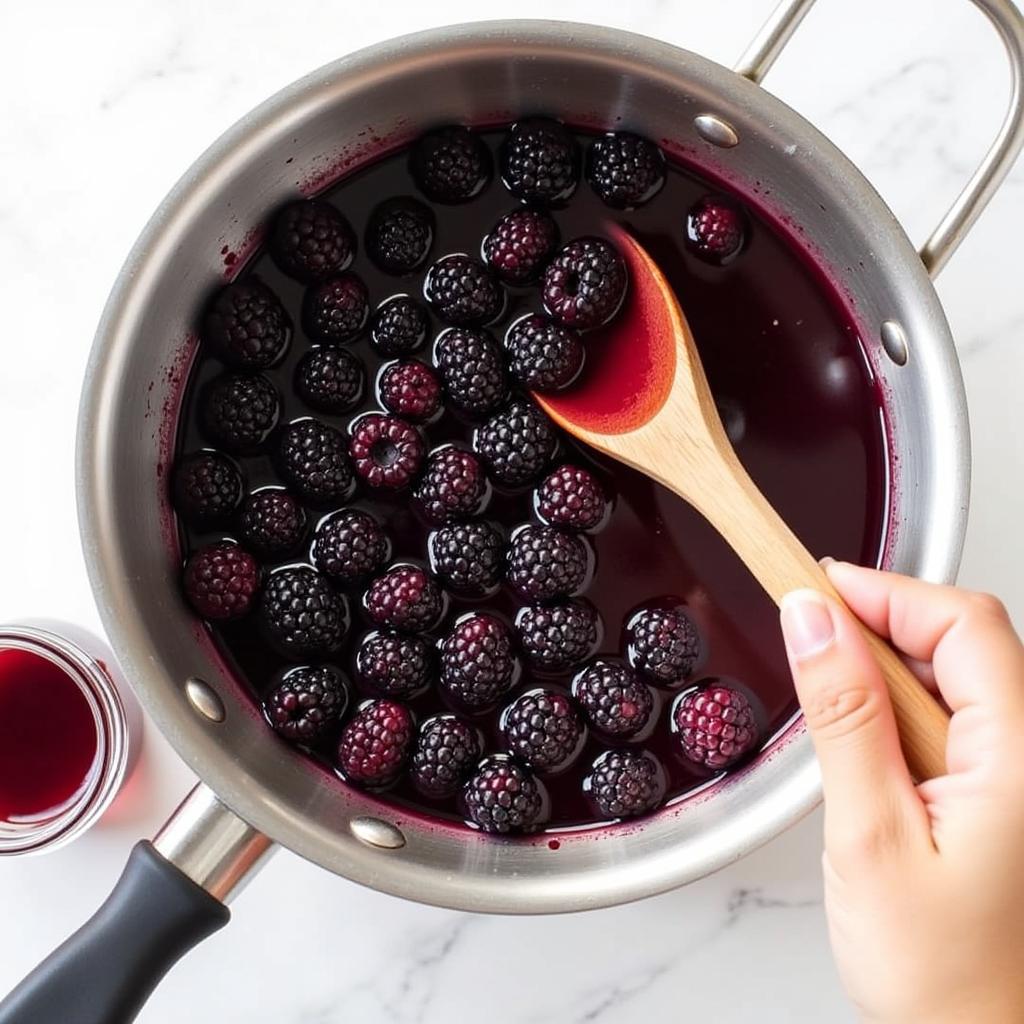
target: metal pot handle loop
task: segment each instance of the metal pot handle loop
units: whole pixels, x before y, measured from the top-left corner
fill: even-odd
[[[993,24],[1006,49],[1011,73],[1011,92],[1008,111],[995,140],[968,182],[919,251],[920,256],[930,276],[935,278],[967,234],[1006,176],[1024,144],[1024,18],[1011,0],[971,0]],[[734,67],[736,72],[756,83],[760,83],[816,0],[782,0]]]

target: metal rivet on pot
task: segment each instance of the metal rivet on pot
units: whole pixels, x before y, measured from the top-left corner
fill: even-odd
[[[377,818],[366,816],[352,818],[349,828],[356,838],[366,845],[383,849],[398,849],[404,846],[406,842],[405,836],[396,826]]]
[[[901,324],[894,320],[887,320],[882,323],[880,333],[883,348],[891,360],[897,365],[902,366],[907,363],[909,354],[907,336]]]
[[[222,700],[209,684],[199,678],[191,677],[185,682],[185,693],[193,708],[210,721],[218,723],[223,722],[226,716],[226,710]]]
[[[694,125],[699,135],[711,144],[723,148],[731,148],[739,144],[739,136],[731,124],[716,115],[706,113],[697,116],[694,120]]]

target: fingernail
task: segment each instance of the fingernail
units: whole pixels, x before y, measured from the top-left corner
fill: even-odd
[[[835,631],[831,613],[822,596],[814,590],[797,590],[784,596],[781,607],[781,624],[788,650],[795,660],[803,660],[822,652],[834,641]]]
[[[819,560],[819,565],[824,569],[826,569],[837,562],[832,556],[825,556]]]

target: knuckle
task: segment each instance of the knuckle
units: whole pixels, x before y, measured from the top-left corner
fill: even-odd
[[[986,592],[974,592],[969,595],[969,604],[972,611],[979,615],[1004,622],[1009,621],[1009,615],[1005,605],[998,597]]]
[[[864,685],[829,685],[818,690],[806,701],[804,711],[808,726],[814,733],[829,739],[838,739],[856,732],[876,720],[883,710],[879,693]]]
[[[837,867],[874,864],[900,850],[906,845],[907,835],[902,816],[893,808],[882,804],[874,814],[859,815],[853,820],[844,820],[844,826],[833,831],[828,843],[828,855]]]

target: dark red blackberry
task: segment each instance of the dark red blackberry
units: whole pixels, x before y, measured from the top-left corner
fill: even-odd
[[[602,488],[593,474],[585,469],[571,465],[563,465],[549,474],[537,489],[535,496],[535,506],[539,516],[550,524],[580,530],[591,530],[601,525],[607,512],[608,503]]]
[[[505,366],[499,345],[490,334],[483,330],[468,328],[449,328],[439,335],[434,346],[433,359],[441,377],[449,401],[461,411],[473,415],[486,415],[495,409],[505,398],[507,387]]]
[[[706,262],[716,265],[725,265],[737,256],[744,244],[746,233],[746,221],[742,211],[729,197],[717,196],[706,196],[699,200],[688,213],[686,228],[688,248]]]
[[[306,513],[296,498],[281,488],[268,487],[254,492],[247,497],[243,505],[240,519],[241,531],[247,543],[257,551],[273,556],[285,555],[295,550],[306,532]]]
[[[636,670],[658,685],[671,686],[681,683],[693,672],[701,656],[701,646],[699,634],[694,623],[680,608],[653,608],[644,610],[633,616],[628,625],[628,654],[630,662]]]
[[[634,736],[644,730],[650,720],[654,706],[653,696],[649,688],[627,667],[617,663],[600,660],[582,670],[573,680],[572,691],[591,725],[607,735],[625,738]]]
[[[600,638],[600,619],[595,609],[587,603],[573,600],[558,605],[521,608],[516,618],[516,625],[522,649],[534,667],[546,672],[559,672],[570,669],[584,660],[592,653]]]
[[[357,509],[345,509],[331,514],[317,524],[310,551],[311,560],[321,572],[337,583],[347,585],[367,577],[378,571],[390,556],[391,546],[386,533],[376,519],[370,513]]]
[[[202,548],[190,557],[186,565],[184,575],[184,587],[186,595],[195,610],[206,619],[217,620],[235,619],[245,615],[251,608],[259,588],[260,572],[258,564],[253,556],[232,542],[220,542]]]
[[[734,764],[754,747],[757,740],[757,728],[752,707],[746,697],[737,690],[711,683],[680,696],[673,712],[673,724],[684,755],[691,761],[714,770],[721,770]]]
[[[292,325],[284,307],[273,292],[255,277],[245,281],[234,282],[222,288],[209,307],[204,320],[202,334],[203,340],[213,348],[224,362],[241,369],[264,369],[276,364],[285,356],[291,339]]]
[[[429,798],[438,799],[454,796],[482,753],[479,733],[470,725],[453,714],[438,714],[424,721],[420,727],[414,748],[409,771],[412,780],[418,791]]]
[[[352,262],[356,249],[356,237],[346,218],[329,203],[317,200],[298,200],[287,204],[275,216],[270,233],[269,248],[273,260],[283,272],[296,279],[305,282],[319,282],[343,270]]]
[[[344,678],[337,670],[328,666],[300,666],[287,671],[280,682],[265,698],[262,705],[265,716],[275,731],[290,741],[309,745],[322,738],[337,726],[348,702],[348,692]]]
[[[474,432],[474,450],[483,458],[492,476],[497,482],[509,486],[523,485],[542,473],[555,452],[558,437],[550,420],[536,405],[526,399],[516,398]]]
[[[312,502],[324,504],[337,504],[345,500],[351,491],[353,480],[352,470],[348,460],[346,439],[340,432],[314,419],[306,418],[294,421],[284,428],[279,445],[279,455],[282,474],[304,498]]]
[[[633,209],[649,201],[663,187],[665,180],[665,159],[659,147],[649,140],[629,132],[615,132],[595,140],[589,149],[586,171],[586,177],[594,191],[606,205],[618,209]]]
[[[329,345],[336,345],[350,341],[358,335],[365,325],[369,316],[369,298],[365,284],[356,274],[348,272],[311,287],[304,294],[302,309],[302,322],[304,330],[311,339]]]
[[[621,308],[627,289],[628,275],[624,261],[613,245],[603,238],[585,237],[572,241],[559,251],[545,270],[542,292],[545,309],[560,323],[582,330],[597,328],[609,322]]]
[[[501,727],[509,752],[538,772],[554,772],[564,769],[578,756],[585,738],[585,729],[573,702],[564,694],[541,688],[537,688],[521,694],[506,708],[501,717]]]
[[[301,398],[309,405],[318,410],[331,413],[344,413],[355,407],[363,395],[365,376],[362,364],[358,358],[346,349],[323,346],[315,346],[303,356],[295,371],[295,388]]]
[[[203,423],[206,433],[213,442],[231,451],[240,452],[250,451],[264,442],[276,424],[280,411],[280,396],[272,383],[263,375],[230,373],[222,375],[211,382],[206,392],[202,411]]]
[[[425,470],[414,491],[414,497],[426,518],[436,523],[444,523],[457,519],[464,519],[479,513],[487,499],[489,487],[484,470],[476,456],[470,452],[448,445],[433,450],[428,458]]]
[[[561,123],[545,118],[532,118],[514,124],[500,147],[500,160],[502,179],[510,192],[519,199],[539,203],[554,203],[567,200],[576,188],[579,175],[579,149],[575,140]]]
[[[507,559],[507,578],[510,585],[528,601],[541,601],[572,594],[583,588],[588,572],[589,553],[586,543],[578,537],[551,526],[530,524],[520,528],[513,533]]]
[[[424,282],[424,296],[441,319],[451,324],[461,326],[483,325],[497,319],[504,309],[505,301],[504,291],[480,261],[462,253],[443,256],[431,266]]]
[[[412,420],[420,422],[431,419],[440,407],[441,386],[434,372],[425,364],[417,360],[404,360],[387,365],[382,369],[378,379],[378,389],[381,402],[389,411]]]
[[[410,712],[402,705],[392,701],[380,699],[365,702],[343,730],[337,749],[337,764],[348,781],[370,787],[384,786],[394,780],[402,770],[408,757],[413,738],[414,724]]]
[[[356,657],[357,670],[363,682],[370,688],[383,696],[398,698],[409,698],[423,691],[430,684],[433,665],[432,649],[421,637],[407,636],[388,631],[375,631],[366,635],[359,646]]]
[[[379,626],[415,633],[429,630],[440,620],[445,608],[444,595],[423,569],[412,565],[396,565],[374,580],[367,591],[364,600],[365,608],[371,620]]]
[[[369,412],[352,423],[349,451],[356,472],[369,486],[377,488],[398,489],[408,486],[419,472],[423,462],[425,451],[423,440],[416,428],[398,417]]]
[[[598,755],[584,783],[584,787],[600,815],[607,818],[623,818],[634,817],[647,813],[657,807],[664,799],[666,787],[665,773],[657,759],[650,752],[627,750],[608,750]]]
[[[225,523],[231,518],[241,501],[244,491],[242,474],[233,460],[219,452],[204,450],[184,457],[176,467],[173,488],[174,503],[178,511],[189,524],[199,527],[207,527]]]
[[[416,143],[411,156],[411,171],[418,186],[429,199],[443,203],[461,203],[474,197],[485,187],[491,177],[492,163],[490,153],[482,140],[469,130],[460,126],[450,126],[431,131]]]
[[[405,274],[414,271],[426,260],[434,238],[434,216],[430,209],[417,199],[403,196],[386,200],[378,205],[371,214],[366,230],[366,251],[370,258],[380,269],[393,274]]]
[[[487,521],[446,525],[430,534],[428,546],[432,571],[452,590],[473,594],[483,594],[499,584],[504,569],[505,541],[502,532]]]
[[[518,667],[512,649],[511,637],[507,628],[500,620],[486,613],[474,613],[460,619],[441,644],[441,685],[451,697],[468,709],[481,710],[492,705],[511,689],[517,679]]]
[[[310,566],[286,566],[271,573],[265,585],[260,609],[264,626],[271,640],[286,654],[326,655],[340,647],[348,627],[348,610],[343,597],[334,591],[323,576]]]
[[[513,377],[526,388],[538,391],[555,391],[563,389],[574,381],[582,369],[584,361],[584,348],[578,333],[539,314],[528,314],[513,323],[507,331],[504,344]]]
[[[486,263],[504,283],[515,286],[525,285],[538,279],[543,268],[558,244],[559,234],[555,221],[546,213],[530,209],[517,209],[501,218],[482,242],[482,254]]]
[[[463,789],[463,801],[469,820],[485,832],[502,834],[527,830],[539,824],[544,811],[545,799],[539,784],[528,770],[518,765],[508,755],[490,755],[481,762]]]
[[[407,295],[396,295],[382,302],[375,312],[371,325],[371,340],[376,349],[386,357],[406,355],[418,349],[426,340],[430,322],[426,308],[417,300]]]

